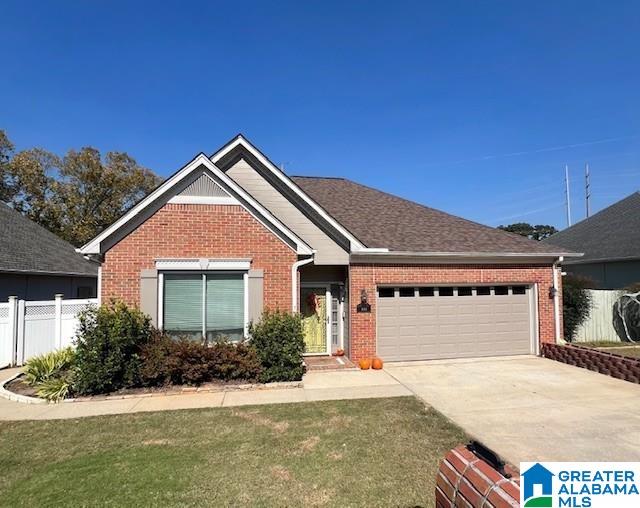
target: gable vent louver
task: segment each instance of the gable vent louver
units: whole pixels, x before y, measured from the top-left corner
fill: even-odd
[[[178,194],[180,196],[215,197],[229,197],[228,193],[210,178],[203,174],[202,175],[186,187],[183,191]]]

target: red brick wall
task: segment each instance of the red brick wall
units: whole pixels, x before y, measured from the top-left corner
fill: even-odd
[[[350,335],[351,346],[350,356],[352,360],[374,356],[376,352],[376,285],[381,284],[448,284],[463,283],[488,284],[511,283],[526,284],[539,283],[539,336],[541,342],[555,342],[553,300],[548,297],[549,288],[553,283],[553,268],[549,265],[368,265],[351,265],[350,270]],[[361,289],[366,289],[371,307],[371,313],[356,313],[356,307],[360,300]]]
[[[464,446],[459,446],[448,453],[441,462],[437,475],[435,492],[436,508],[471,507],[484,507],[515,508],[519,507],[520,491],[520,475],[516,468],[510,465],[504,466],[504,474],[495,469],[492,465],[477,457],[468,449]]]
[[[130,234],[106,252],[102,270],[102,299],[117,297],[132,305],[139,305],[139,286],[141,269],[154,269],[156,258],[252,258],[251,269],[264,269],[264,307],[291,310],[291,267],[298,257],[295,252],[261,224],[241,206],[231,205],[167,204]]]

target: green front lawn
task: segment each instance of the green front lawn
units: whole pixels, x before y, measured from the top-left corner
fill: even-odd
[[[594,348],[598,350],[612,353],[633,358],[640,358],[640,345],[610,341],[597,341],[593,342],[575,343],[578,345]]]
[[[145,413],[56,421],[0,423],[0,505],[7,506],[255,506],[434,506],[435,477],[439,461],[447,450],[466,440],[465,434],[439,414],[412,397]]]

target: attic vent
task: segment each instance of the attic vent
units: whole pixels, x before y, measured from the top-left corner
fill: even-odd
[[[224,190],[210,178],[204,174],[202,175],[185,188],[181,193],[180,191],[179,196],[225,197],[230,197],[225,190]]]

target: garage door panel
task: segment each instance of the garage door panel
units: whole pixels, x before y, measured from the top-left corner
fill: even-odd
[[[531,323],[529,295],[508,295],[438,296],[377,298],[378,354],[387,360],[409,360],[501,355],[526,354],[531,353],[530,330]]]
[[[438,305],[437,314],[440,316],[454,316],[458,314],[458,310],[459,310],[457,305],[449,304],[443,304],[439,306]],[[453,298],[451,297],[445,297],[448,298]]]
[[[476,324],[472,323],[466,323],[468,324],[460,323],[458,326],[458,333],[461,335],[472,335],[472,336],[477,334],[477,328]]]

